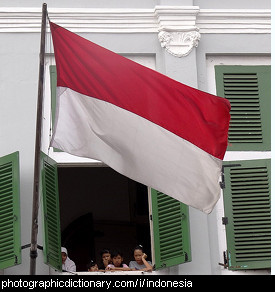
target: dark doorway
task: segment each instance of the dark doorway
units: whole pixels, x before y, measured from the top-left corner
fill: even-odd
[[[62,233],[62,245],[66,247],[68,251],[68,256],[73,259],[75,259],[77,271],[85,271],[87,264],[87,258],[95,258],[94,250],[93,248],[94,244],[94,240],[93,219],[92,213],[88,213],[88,214],[81,216],[68,225]]]
[[[68,249],[69,257],[77,264],[77,271],[86,271],[86,265],[93,258],[99,265],[100,261],[100,251],[105,248],[111,249],[119,249],[124,255],[124,260],[127,265],[133,258],[133,248],[138,244],[143,244],[150,260],[151,260],[151,241],[149,220],[148,199],[147,187],[123,176],[108,167],[58,167],[60,207],[61,237],[62,245]]]

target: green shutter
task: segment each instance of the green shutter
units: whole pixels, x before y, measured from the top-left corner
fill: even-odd
[[[152,215],[154,238],[155,264],[156,269],[177,265],[191,260],[190,238],[189,229],[189,210],[186,205],[158,191],[151,189],[152,211]]]
[[[21,246],[20,223],[20,200],[19,183],[20,185],[19,176],[19,151],[0,158],[0,270],[21,263]]]
[[[270,109],[271,101],[271,71],[270,66],[215,66],[217,90],[217,95],[227,98],[231,104],[231,119],[229,131],[229,143],[228,150],[270,150],[271,146],[270,132],[271,130],[271,113]]]
[[[44,238],[44,259],[45,263],[59,270],[62,270],[61,249],[60,222],[59,203],[58,182],[57,169],[56,162],[43,153],[41,153],[41,170],[42,182],[41,186],[42,188],[43,204]]]
[[[271,260],[271,231],[270,192],[270,160],[251,160],[249,161],[237,161],[224,164],[239,164],[242,166],[236,167],[224,167],[225,178],[224,201],[225,215],[228,219],[228,223],[226,226],[226,231],[229,269],[235,270],[242,269],[249,269],[270,268]]]

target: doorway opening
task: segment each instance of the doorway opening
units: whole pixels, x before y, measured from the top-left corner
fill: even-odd
[[[68,249],[68,256],[76,263],[77,271],[87,271],[87,265],[91,259],[95,260],[99,265],[101,260],[100,253],[101,249],[120,250],[123,254],[125,263],[129,265],[129,261],[133,260],[133,250],[136,245],[142,244],[148,256],[148,260],[151,260],[151,242],[148,201],[148,192],[147,187],[128,178],[120,174],[108,167],[58,167],[59,198],[60,204],[61,244]]]

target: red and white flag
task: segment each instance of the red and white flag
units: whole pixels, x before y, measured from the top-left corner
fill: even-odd
[[[57,94],[56,121],[51,145],[73,155],[100,160],[118,172],[134,180],[156,189],[182,202],[210,214],[220,195],[219,182],[223,158],[227,147],[228,132],[230,117],[230,103],[225,99],[192,88],[97,45],[51,22],[51,29],[54,47],[57,73]]]

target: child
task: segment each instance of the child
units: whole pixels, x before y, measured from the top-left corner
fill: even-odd
[[[91,260],[87,267],[89,272],[99,271],[98,266],[93,260]]]
[[[118,251],[115,251],[111,253],[111,258],[112,264],[109,264],[106,268],[106,270],[121,271],[127,271],[132,270],[124,263],[123,262],[123,257],[122,253]]]
[[[129,264],[129,267],[133,270],[152,271],[153,267],[151,262],[146,260],[147,256],[144,252],[143,249],[144,248],[140,245],[138,245],[134,250],[134,255],[135,261],[131,261]]]
[[[99,267],[100,270],[105,270],[109,263],[110,265],[111,261],[111,254],[109,250],[107,249],[103,249],[100,253],[102,261],[102,262]]]

